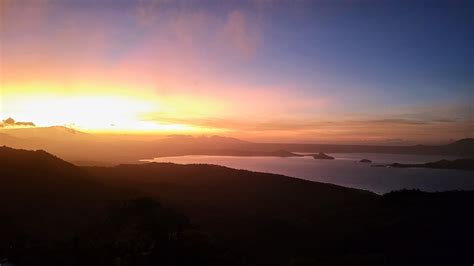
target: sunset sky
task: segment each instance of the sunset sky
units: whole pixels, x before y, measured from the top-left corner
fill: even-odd
[[[224,135],[262,141],[324,142],[398,141],[439,142],[473,136],[474,44],[473,18],[474,6],[472,1],[281,1],[261,0],[250,1],[90,0],[56,0],[46,1],[0,0],[0,119],[11,117],[19,121],[32,121],[38,126],[66,125],[88,132],[140,134],[201,134]]]

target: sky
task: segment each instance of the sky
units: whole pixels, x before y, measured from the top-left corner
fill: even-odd
[[[64,125],[88,132],[131,134],[170,134],[227,135],[249,140],[293,142],[329,142],[426,143],[443,142],[473,136],[474,44],[473,20],[474,4],[470,1],[364,1],[360,0],[290,1],[255,0],[251,1],[91,0],[0,0],[0,118],[32,122],[37,126]]]

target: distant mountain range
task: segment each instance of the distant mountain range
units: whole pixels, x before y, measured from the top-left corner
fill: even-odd
[[[4,145],[17,148],[32,149],[45,149],[68,160],[83,164],[107,164],[135,162],[141,159],[150,159],[156,157],[190,155],[216,155],[239,156],[274,156],[283,157],[300,156],[296,153],[378,153],[448,155],[462,157],[474,157],[474,139],[464,139],[445,145],[386,146],[364,145],[308,144],[262,143],[255,143],[232,138],[217,136],[206,137],[178,136],[158,137],[154,140],[133,140],[125,137],[115,136],[116,137],[88,134],[69,128],[55,126],[57,127],[0,129],[0,145]]]
[[[125,265],[358,265],[466,265],[472,262],[472,251],[474,247],[474,216],[471,210],[474,199],[474,192],[460,192],[426,193],[418,191],[398,191],[381,196],[365,191],[298,179],[280,175],[253,172],[212,165],[179,165],[168,163],[129,164],[110,167],[78,167],[43,151],[31,151],[0,147],[0,260],[5,257],[18,265],[112,265],[118,261]]]
[[[336,153],[377,153],[400,154],[413,154],[436,155],[450,155],[457,156],[474,157],[474,139],[462,139],[446,145],[425,145],[403,146],[389,146],[367,145],[351,145],[329,144],[290,144],[268,143],[255,143],[253,146],[254,149],[264,150],[269,149],[282,149],[294,152],[313,152]]]

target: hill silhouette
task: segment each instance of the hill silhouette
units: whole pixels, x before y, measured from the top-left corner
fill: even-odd
[[[428,193],[417,191],[399,191],[380,196],[369,192],[278,175],[246,171],[211,165],[179,165],[167,163],[153,163],[138,165],[121,165],[114,167],[77,167],[43,151],[27,151],[0,147],[1,182],[0,257],[8,257],[19,265],[112,265],[118,261],[125,265],[406,265],[459,265],[472,263],[472,252],[474,245],[474,216],[470,210],[474,201],[474,192],[450,192]]]
[[[1,191],[0,196],[0,209],[3,215],[0,222],[6,222],[5,217],[15,217],[14,226],[23,234],[34,238],[39,237],[60,238],[77,230],[86,224],[97,215],[101,214],[108,201],[122,198],[127,194],[118,189],[111,189],[91,178],[87,172],[42,150],[34,151],[18,150],[0,146]],[[14,232],[8,227],[0,225],[0,234],[4,236]]]

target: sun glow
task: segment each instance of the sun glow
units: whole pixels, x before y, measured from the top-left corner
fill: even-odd
[[[113,95],[47,95],[21,94],[2,99],[1,117],[14,117],[15,119],[22,120],[34,121],[37,126],[44,126],[63,125],[90,132],[101,133],[159,133],[181,132],[191,133],[196,132],[217,131],[214,129],[202,128],[184,124],[155,121],[151,121],[143,119],[151,114],[166,112],[170,109],[169,104],[162,104],[156,98],[150,97],[136,97]]]

